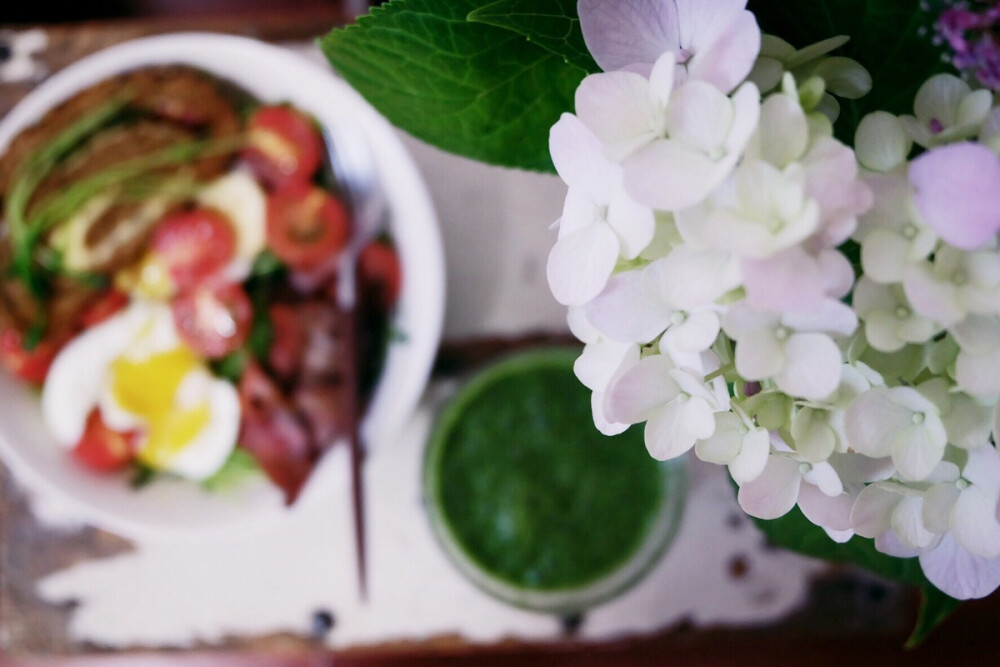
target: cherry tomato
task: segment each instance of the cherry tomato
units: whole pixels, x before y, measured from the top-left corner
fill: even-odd
[[[122,309],[128,304],[129,298],[127,294],[118,290],[109,290],[103,294],[80,315],[80,325],[85,328],[90,328],[108,319],[113,315]]]
[[[324,148],[322,140],[314,124],[303,114],[289,107],[277,106],[264,106],[257,110],[248,121],[248,146],[243,152],[243,157],[260,181],[272,188],[278,188],[291,182],[309,182],[316,172],[321,161]]]
[[[289,304],[276,303],[269,307],[268,314],[274,334],[268,357],[269,366],[280,377],[288,378],[295,374],[300,365],[305,346],[306,334],[297,309]]]
[[[226,266],[235,253],[236,241],[235,231],[229,220],[222,214],[211,209],[197,209],[170,215],[158,223],[151,244],[154,251],[166,266],[171,278],[181,291],[191,289],[211,278]]]
[[[51,340],[42,340],[30,350],[25,349],[23,336],[17,329],[8,329],[0,333],[0,361],[8,371],[24,380],[37,385],[42,384],[54,359],[60,348],[61,344]]]
[[[293,269],[310,269],[318,266],[345,247],[350,233],[347,213],[342,204],[326,191],[306,183],[292,183],[273,193],[268,199],[267,212],[267,241],[272,251]]]
[[[246,339],[251,326],[253,313],[251,302],[242,287],[237,284],[227,284],[217,287],[203,286],[181,294],[173,299],[171,306],[176,327],[181,338],[195,351],[209,358],[218,358],[238,349]]]
[[[400,293],[402,277],[401,263],[395,249],[387,243],[380,241],[375,241],[366,246],[360,254],[358,262],[358,270],[362,289],[372,294],[375,303],[385,310],[389,310],[397,301]]]
[[[89,414],[83,434],[72,452],[74,457],[90,469],[109,472],[119,470],[127,466],[134,459],[139,435],[136,431],[120,432],[110,429],[103,421],[99,411],[96,407]]]

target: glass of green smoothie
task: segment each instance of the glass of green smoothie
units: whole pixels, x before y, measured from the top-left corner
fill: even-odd
[[[610,438],[598,432],[592,422],[590,392],[574,377],[573,364],[579,349],[548,349],[517,354],[482,371],[465,384],[441,412],[427,447],[423,480],[424,498],[432,529],[447,556],[475,585],[498,599],[520,607],[562,615],[575,615],[625,592],[653,568],[671,542],[679,526],[688,485],[685,461],[657,462],[648,455],[639,427]]]

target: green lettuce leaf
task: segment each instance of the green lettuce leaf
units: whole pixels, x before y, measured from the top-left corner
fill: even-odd
[[[536,170],[553,170],[548,150],[548,131],[563,112],[572,110],[575,88],[588,72],[547,49],[529,42],[523,34],[466,18],[483,3],[472,0],[393,0],[359,19],[356,25],[334,30],[321,40],[321,48],[338,72],[394,125],[439,148],[492,164]]]

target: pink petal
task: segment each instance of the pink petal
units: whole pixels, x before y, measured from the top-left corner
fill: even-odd
[[[979,248],[991,239],[1000,229],[1000,158],[986,147],[969,143],[959,143],[936,148],[922,155],[910,164],[909,179],[915,190],[915,202],[921,214],[942,239],[954,246],[968,250]]]

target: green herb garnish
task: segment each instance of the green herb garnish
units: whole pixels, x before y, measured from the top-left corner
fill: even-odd
[[[249,477],[260,474],[260,468],[255,458],[244,449],[236,447],[220,469],[212,476],[202,482],[203,487],[208,491],[217,492],[228,489],[244,481]]]

